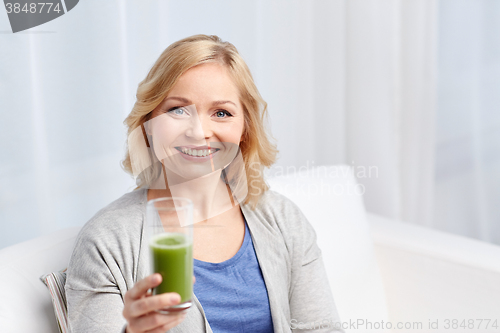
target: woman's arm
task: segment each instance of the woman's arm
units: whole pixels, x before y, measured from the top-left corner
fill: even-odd
[[[285,218],[282,222],[282,227],[286,240],[289,245],[292,263],[292,275],[289,296],[291,318],[290,326],[293,332],[345,332],[340,326],[340,319],[331,291],[321,252],[317,244],[315,231],[312,226],[297,205],[289,200],[285,200]]]
[[[294,332],[312,332],[328,332],[345,332],[340,327],[340,319],[335,305],[322,259],[321,253],[315,242],[306,248],[300,270],[296,271],[292,278],[293,282],[290,299],[291,322],[290,325]]]
[[[141,193],[132,193],[124,196],[114,203],[97,213],[82,229],[78,236],[68,269],[65,288],[66,292],[68,312],[68,325],[72,333],[87,332],[100,332],[113,333],[124,332],[127,327],[127,333],[132,333],[157,330],[164,332],[181,322],[184,316],[162,316],[153,311],[176,304],[172,296],[179,298],[179,295],[165,294],[157,296],[148,296],[147,291],[161,282],[161,276],[153,275],[136,282],[144,269],[144,249],[141,249],[142,223],[142,210],[137,208],[137,197]]]
[[[101,249],[93,242],[87,239],[86,241],[78,241],[68,269],[68,277],[66,287],[66,294],[68,305],[68,323],[70,331],[74,333],[83,332],[120,332],[133,333],[154,332],[163,333],[181,323],[186,318],[186,312],[170,315],[163,315],[154,311],[174,305],[180,302],[180,296],[175,293],[167,293],[153,297],[147,292],[161,283],[161,275],[155,274],[138,281],[131,289],[127,290],[124,297],[112,273],[113,269],[106,264],[106,249]]]
[[[112,272],[112,268],[108,267],[106,260],[110,255],[99,248],[99,242],[83,231],[83,235],[80,235],[77,242],[68,267],[67,280],[65,288],[66,292],[68,312],[68,325],[71,333],[88,332],[123,332],[127,321],[122,317],[123,303],[122,295],[116,279]]]

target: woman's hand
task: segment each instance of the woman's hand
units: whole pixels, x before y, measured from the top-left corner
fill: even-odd
[[[186,310],[179,313],[170,314],[166,315],[155,312],[157,310],[178,304],[180,301],[180,295],[176,293],[167,293],[159,295],[151,296],[148,290],[157,286],[161,283],[162,279],[160,274],[156,273],[137,282],[125,295],[123,315],[127,321],[126,333],[141,333],[145,332],[152,333],[164,333],[168,330],[180,324],[184,319],[186,315]]]

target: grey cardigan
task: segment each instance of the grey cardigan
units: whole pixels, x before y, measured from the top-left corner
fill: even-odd
[[[273,191],[267,191],[261,198],[255,210],[246,205],[240,205],[247,222],[268,293],[274,332],[303,332],[302,328],[313,328],[312,332],[345,332],[332,323],[340,321],[329,285],[320,250],[317,245],[315,231],[297,206],[287,198]],[[124,294],[139,280],[149,275],[144,259],[148,254],[147,243],[144,238],[144,219],[147,190],[138,189],[121,197],[101,210],[83,227],[78,236],[68,269],[65,289],[68,303],[68,322],[71,332],[123,332],[126,322],[122,315]],[[212,332],[199,300],[194,295],[194,303],[183,322],[168,332],[183,333]]]

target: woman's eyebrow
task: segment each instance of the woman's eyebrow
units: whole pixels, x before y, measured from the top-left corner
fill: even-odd
[[[181,97],[171,96],[173,97],[168,97],[165,101],[172,99],[180,101],[187,104],[192,104],[192,102],[188,99]],[[216,106],[228,103],[232,104],[235,106],[237,105],[233,102],[228,100],[222,100],[220,101],[214,101],[212,104],[212,106]]]

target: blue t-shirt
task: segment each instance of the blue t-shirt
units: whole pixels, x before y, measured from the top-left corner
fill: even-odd
[[[245,234],[243,244],[237,253],[230,259],[220,263],[211,263],[194,259],[194,273],[196,280],[194,287],[194,292],[203,307],[206,317],[214,333],[258,332],[263,333],[274,332],[273,327],[267,291],[246,221],[245,222]]]

